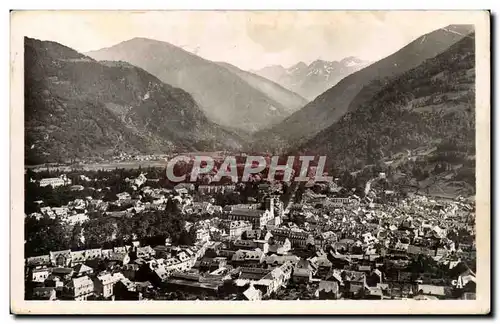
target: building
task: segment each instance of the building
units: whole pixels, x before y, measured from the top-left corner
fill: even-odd
[[[57,266],[62,267],[69,266],[71,263],[72,259],[71,254],[71,250],[67,249],[69,250],[65,250],[53,252],[49,252],[51,264]]]
[[[210,233],[208,229],[202,228],[198,228],[196,231],[196,241],[201,241],[205,242],[210,240]]]
[[[66,222],[70,225],[73,226],[77,224],[82,224],[88,221],[89,219],[88,215],[84,214],[85,213],[81,213],[79,214],[71,215],[66,218]]]
[[[280,288],[285,287],[287,283],[291,278],[293,269],[293,264],[286,262],[280,266],[273,269],[268,273],[261,279],[254,283],[255,288],[261,290],[265,296],[269,296],[273,293],[278,291]]]
[[[93,273],[93,268],[90,267],[84,264],[82,264],[80,263],[73,267],[74,272],[74,276],[78,277],[80,276],[89,275]]]
[[[337,207],[341,207],[349,205],[350,205],[354,202],[349,198],[340,198],[336,197],[334,198],[328,198],[329,205],[332,206]]]
[[[280,226],[282,222],[284,214],[284,210],[283,203],[279,198],[279,196],[274,196],[274,195],[265,199],[265,203],[266,209],[270,211],[273,215],[273,223],[272,225],[276,226]]]
[[[71,264],[74,265],[85,262],[87,259],[85,253],[85,251],[71,251]]]
[[[32,283],[33,282],[43,283],[48,278],[50,274],[50,270],[47,268],[36,268],[32,270],[31,279]]]
[[[236,186],[234,185],[202,185],[198,186],[198,192],[203,195],[210,194],[224,193],[229,192],[227,193],[234,192],[236,188]]]
[[[82,276],[84,277],[73,278],[64,290],[64,295],[66,298],[78,301],[85,301],[90,297],[94,295],[94,282],[87,276]]]
[[[335,300],[340,298],[340,294],[338,282],[334,281],[329,281],[324,280],[320,281],[319,286],[316,293],[318,298],[321,300],[331,300],[331,299]]]
[[[40,180],[39,186],[42,187],[50,186],[53,188],[59,187],[60,186],[69,185],[71,184],[71,180],[66,178],[66,175],[62,175],[61,177],[55,178],[45,178]]]
[[[306,260],[302,259],[294,266],[293,271],[293,281],[299,283],[309,283],[312,279],[313,272],[310,263]]]
[[[184,251],[177,253],[176,257],[167,258],[169,259],[164,260],[165,270],[169,273],[176,271],[186,271],[190,269],[195,265],[196,259],[196,255],[190,255],[185,251]]]
[[[155,256],[156,252],[154,249],[149,246],[144,246],[146,247],[137,247],[136,250],[136,257],[139,258],[145,258],[147,259],[153,257],[151,256]]]
[[[247,221],[237,220],[230,221],[232,220],[227,220],[223,222],[222,221],[221,226],[224,230],[225,229],[228,234],[230,239],[236,239],[241,237],[243,233],[244,233],[251,230],[253,226],[251,222]]]
[[[260,264],[264,260],[265,254],[260,250],[246,250],[240,249],[233,254],[232,259],[231,259],[233,264],[238,265],[242,265],[249,266],[253,265],[255,266]]]
[[[50,257],[49,255],[41,255],[43,256],[39,256],[31,257],[27,258],[25,262],[27,266],[47,266],[51,264]]]
[[[268,210],[264,210],[244,208],[230,208],[230,211],[226,213],[225,217],[229,220],[243,221],[247,221],[251,223],[255,229],[262,228],[270,221],[274,219],[273,213]]]
[[[274,238],[278,242],[284,242],[286,238],[289,240],[293,248],[306,248],[308,239],[311,235],[304,232],[294,231],[287,229],[273,229],[271,232]]]
[[[86,260],[90,260],[97,259],[101,258],[102,254],[102,250],[99,248],[95,248],[97,249],[88,249],[83,252],[85,252],[85,256]]]
[[[35,300],[40,300],[53,301],[57,299],[56,296],[56,291],[54,287],[35,287],[33,290],[32,299]]]
[[[100,274],[94,278],[94,290],[96,295],[107,299],[112,298],[114,294],[113,289],[115,282],[114,278],[108,273],[104,273]]]
[[[251,286],[246,290],[243,292],[243,296],[246,300],[251,301],[260,301],[262,298],[262,291],[258,289],[256,289],[253,285],[249,285]]]

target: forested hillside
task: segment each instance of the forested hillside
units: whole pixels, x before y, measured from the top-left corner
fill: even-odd
[[[415,160],[413,150],[425,151],[427,148],[428,153],[420,155],[417,160],[423,160],[437,171],[445,171],[450,169],[451,164],[467,170],[459,170],[469,183],[474,184],[475,128],[475,41],[472,33],[443,53],[431,59],[426,60],[423,64],[395,78],[382,81],[368,86],[382,88],[372,98],[356,109],[349,112],[337,122],[300,147],[298,151],[304,153],[311,153],[328,156],[329,167],[344,169],[360,169],[367,165],[385,162],[392,163],[396,155],[402,153],[410,160]]]

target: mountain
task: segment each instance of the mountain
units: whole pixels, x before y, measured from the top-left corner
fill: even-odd
[[[279,65],[271,66],[252,72],[273,81],[292,91],[297,93],[310,100],[312,100],[319,95],[336,84],[342,79],[348,75],[361,69],[367,66],[368,62],[359,59],[355,57],[349,57],[339,61],[329,61],[317,60],[308,65],[303,62],[300,62],[287,69]]]
[[[441,53],[473,31],[473,25],[452,25],[424,35],[412,42],[395,53],[367,67],[344,78],[336,85],[319,96],[300,110],[291,115],[282,122],[270,128],[255,134],[255,146],[266,147],[270,149],[278,149],[289,146],[290,144],[297,145],[306,141],[322,130],[330,126],[336,122],[349,111],[355,110],[369,99],[383,86],[383,82],[376,83],[377,80],[382,81],[387,78],[398,76],[416,67],[426,60]],[[364,89],[362,96],[355,97]],[[369,84],[371,88],[364,88]]]
[[[249,132],[253,132],[280,122],[292,112],[304,106],[304,99],[291,92],[282,90],[280,95],[272,97],[258,89],[262,86],[256,86],[257,80],[252,85],[226,68],[214,62],[209,61],[168,43],[144,38],[134,38],[111,47],[87,53],[91,57],[97,60],[126,61],[147,71],[166,83],[183,89],[191,94],[210,120],[224,126],[243,130]]]
[[[163,83],[148,72],[124,62],[99,62],[58,43],[25,38],[25,155],[27,164],[66,161],[77,158],[81,159],[98,156],[111,156],[120,152],[141,153],[164,153],[180,150],[210,150],[240,147],[240,138],[209,121],[193,99],[187,92]]]
[[[299,95],[286,89],[278,84],[265,78],[247,71],[242,70],[231,64],[223,62],[218,62],[218,64],[224,67],[242,79],[255,89],[263,93],[271,99],[284,105],[284,107],[289,107],[288,111],[290,114],[297,110],[298,105],[301,107],[306,105],[308,101]]]
[[[327,162],[330,167],[345,169],[361,169],[367,165],[385,162],[393,167],[399,163],[410,160],[414,161],[412,172],[423,180],[433,175],[447,173],[447,179],[466,182],[473,188],[475,184],[474,172],[475,158],[475,42],[474,33],[471,33],[434,58],[428,59],[418,66],[397,76],[382,81],[378,80],[373,81],[376,86],[368,85],[370,89],[379,89],[372,97],[341,117],[339,121],[319,133],[296,150],[295,154],[316,154],[329,156]]]

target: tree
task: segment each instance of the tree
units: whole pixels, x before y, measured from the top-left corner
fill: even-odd
[[[82,228],[81,224],[77,223],[77,224],[73,226],[70,238],[70,245],[71,249],[75,249],[78,250],[82,245],[82,244],[81,240],[83,227]]]

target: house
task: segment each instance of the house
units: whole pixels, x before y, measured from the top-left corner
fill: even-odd
[[[287,254],[291,249],[291,244],[290,239],[286,238],[283,240],[270,240],[273,242],[269,245],[268,252],[283,255]]]
[[[287,262],[288,262],[294,265],[298,263],[300,260],[300,258],[294,255],[278,255],[274,254],[269,256],[268,256],[264,259],[264,263],[268,266],[278,266],[282,265]]]
[[[342,279],[344,283],[346,289],[345,293],[346,297],[353,298],[358,298],[363,297],[366,286],[367,288],[366,281],[366,275],[364,272],[354,271],[350,271],[345,270],[341,274]]]
[[[51,186],[53,188],[59,187],[60,186],[69,185],[71,184],[71,180],[66,178],[66,175],[62,175],[61,177],[55,178],[45,178],[40,180],[39,185],[41,187]]]
[[[251,230],[253,225],[248,221],[237,220],[233,221],[229,220],[224,220],[221,224],[221,228],[225,229],[228,234],[230,239],[234,239],[239,238],[243,235],[242,234],[250,230]]]
[[[203,195],[209,194],[220,193],[232,192],[235,191],[236,187],[235,185],[199,185],[198,188],[198,192]]]
[[[246,249],[248,250],[255,249],[258,247],[257,243],[252,240],[235,239],[237,240],[233,241],[232,246],[235,250],[242,249]]]
[[[93,278],[94,284],[94,290],[96,295],[105,298],[105,299],[112,298],[113,294],[113,289],[115,282],[114,278],[108,273],[102,273]]]
[[[156,252],[155,253],[156,258],[165,258],[163,259],[169,258],[171,257],[171,253],[169,248],[167,246],[163,245],[160,245],[156,246],[152,249]]]
[[[101,252],[101,257],[104,259],[108,259],[110,258],[112,253],[113,253],[113,249],[102,249]]]
[[[186,271],[192,268],[195,264],[197,257],[194,255],[190,255],[192,254],[188,253],[193,251],[186,250],[180,252],[174,257],[169,258],[164,261],[165,268],[167,272],[180,271]]]
[[[133,282],[128,279],[127,279],[122,276],[115,284],[114,289],[115,300],[140,300],[142,299],[142,295],[141,293],[137,291],[137,287],[136,286]]]
[[[273,229],[271,232],[275,240],[282,241],[284,241],[286,237],[287,238],[289,239],[293,248],[304,248],[307,246],[307,242],[309,238],[310,234],[306,233],[307,232],[302,232],[286,229]]]
[[[243,293],[244,298],[249,301],[260,301],[262,298],[262,291],[258,289],[256,289],[253,285],[249,285],[251,286],[246,290]]]
[[[368,287],[365,292],[364,295],[364,299],[375,300],[380,300],[384,299],[384,295],[382,290],[381,287]]]
[[[175,191],[180,194],[186,194],[195,190],[195,185],[191,183],[178,183],[174,188]]]
[[[92,274],[94,271],[92,268],[84,264],[77,264],[77,265],[73,267],[74,272],[73,275],[77,277],[82,276],[84,276]]]
[[[268,222],[274,219],[274,213],[268,210],[261,210],[259,209],[247,208],[229,207],[229,211],[225,213],[224,217],[225,216],[227,220],[234,220],[247,221],[251,223],[255,229],[263,228]]]
[[[312,279],[313,272],[310,264],[307,260],[301,259],[295,266],[293,270],[293,275],[292,277],[294,282],[301,283],[309,283]]]
[[[82,224],[88,221],[89,220],[89,216],[83,213],[78,214],[72,215],[71,215],[66,218],[66,222],[70,225],[73,226],[77,224]]]
[[[137,259],[133,261],[135,262],[134,263],[130,263],[123,266],[122,266],[121,270],[123,273],[124,277],[125,277],[133,281],[135,280],[143,265],[143,263],[139,264],[138,265],[138,261],[145,261],[142,259]]]
[[[271,241],[272,236],[271,232],[267,230],[257,229],[252,230],[251,228],[250,228],[243,233],[243,237],[246,239],[252,240],[256,239],[257,240],[265,240],[269,242]]]
[[[36,287],[33,289],[32,298],[34,300],[40,300],[53,301],[57,299],[56,296],[56,291],[54,287]]]
[[[72,300],[81,301],[85,301],[90,297],[94,295],[94,284],[92,280],[87,276],[73,278],[65,288],[63,293],[64,297]]]
[[[113,252],[122,253],[128,253],[130,249],[130,246],[122,246],[118,247],[114,247],[113,249]]]
[[[376,269],[371,272],[371,273],[367,275],[366,279],[367,285],[371,287],[375,286],[379,286],[383,281],[383,276],[382,272],[378,269]]]
[[[83,252],[85,252],[85,256],[86,260],[88,260],[97,259],[102,257],[102,249],[98,248],[94,249],[88,249]]]
[[[262,291],[265,296],[268,296],[277,291],[282,287],[286,286],[292,275],[293,267],[294,266],[290,263],[287,262],[282,265],[273,269],[262,278],[254,283],[255,287]]]
[[[227,266],[227,260],[225,257],[221,257],[209,258],[205,257],[200,260],[198,266],[201,272],[202,271],[207,271],[212,272],[218,269],[221,269]]]
[[[205,242],[210,240],[210,233],[208,229],[203,228],[199,228],[197,229],[196,230],[196,241],[201,241]]]
[[[48,276],[44,283],[45,287],[51,287],[55,289],[57,291],[62,291],[64,287],[64,280],[57,276],[51,274],[51,275]]]
[[[202,276],[197,273],[174,273],[171,278],[167,281],[166,286],[167,290],[192,294],[196,295],[200,295],[219,296],[221,292],[221,288],[223,285],[223,277],[218,275],[208,275]]]
[[[72,260],[71,255],[71,250],[67,249],[69,250],[65,250],[53,252],[49,252],[51,263],[56,266],[61,267],[69,266],[70,265]]]
[[[130,256],[125,252],[111,252],[108,259],[109,263],[114,263],[120,265],[125,265],[129,263],[130,261]]]
[[[49,276],[51,272],[49,268],[43,267],[45,268],[36,268],[31,270],[31,281],[34,282],[43,283]]]
[[[85,251],[71,251],[71,264],[75,265],[86,261],[86,256]]]
[[[309,260],[309,261],[311,265],[316,271],[315,275],[321,277],[326,277],[326,276],[330,271],[332,267],[332,263],[328,258],[326,254],[321,254],[319,255],[314,257],[310,259]]]
[[[123,192],[121,193],[117,193],[116,196],[118,199],[119,200],[130,200],[131,198],[130,194],[127,192]]]
[[[251,265],[256,266],[260,264],[263,260],[265,256],[265,254],[260,250],[246,250],[240,249],[234,253],[231,260],[233,264],[238,265],[253,266]]]
[[[321,300],[339,299],[340,297],[340,293],[339,286],[338,282],[334,281],[321,280],[319,284],[318,288],[316,292],[316,296]]]
[[[188,211],[186,212],[197,214],[208,214],[212,215],[215,211],[214,207],[211,203],[207,202],[195,202],[185,210]]]
[[[52,276],[59,277],[62,281],[68,280],[73,276],[74,272],[75,271],[71,268],[58,267],[52,269],[51,274]]]
[[[449,287],[424,284],[417,284],[415,289],[413,290],[417,293],[414,295],[424,295],[436,297],[441,299],[446,297],[447,296],[446,289],[444,289]]]
[[[43,256],[39,256],[31,257],[27,258],[25,262],[27,266],[34,266],[32,267],[41,266],[47,266],[51,264],[50,256],[48,255],[41,255]]]
[[[136,257],[139,258],[145,258],[147,259],[152,257],[155,256],[156,253],[154,249],[150,246],[147,246],[143,247],[137,247],[136,250]]]

